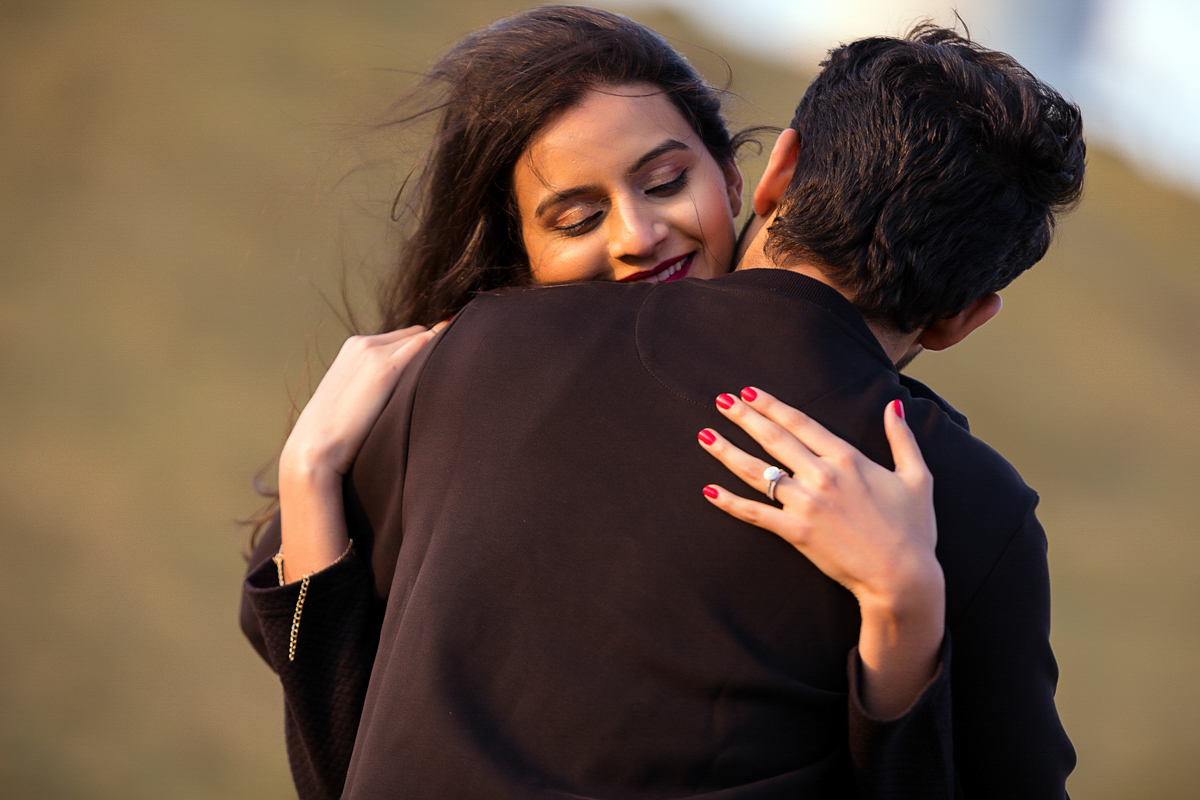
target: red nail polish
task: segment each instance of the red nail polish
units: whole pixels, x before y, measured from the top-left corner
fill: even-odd
[[[896,413],[901,419],[905,419],[903,403],[898,399],[893,401],[894,407]]]
[[[703,488],[703,493],[705,496],[713,499],[717,498],[719,493],[717,489],[710,485]]]
[[[754,401],[757,397],[757,393],[752,387],[745,387],[740,392],[742,399],[748,402]]]
[[[712,445],[715,441],[715,435],[710,429],[704,429],[698,433],[698,438],[704,445]]]
[[[722,393],[717,397],[716,401],[717,405],[723,409],[729,409],[735,404],[735,398],[728,394]]]

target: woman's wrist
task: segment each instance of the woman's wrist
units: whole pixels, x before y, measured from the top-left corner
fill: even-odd
[[[898,623],[909,624],[933,616],[944,617],[945,594],[945,578],[940,564],[933,553],[917,555],[903,563],[897,564],[872,587],[862,586],[855,592],[863,617],[872,616],[880,620],[892,620]]]
[[[918,597],[910,595],[892,602],[860,603],[861,624],[860,635],[860,645],[867,644],[869,651],[893,656],[905,652],[913,654],[907,661],[919,660],[918,652],[929,654],[937,650],[943,636],[945,624],[945,608],[944,595],[931,592]]]
[[[861,617],[859,653],[863,671],[861,701],[868,712],[882,719],[891,719],[901,715],[909,708],[936,672],[945,628],[945,594],[943,574],[938,564],[935,569],[927,566],[919,570],[897,589],[859,598]]]
[[[334,469],[296,459],[284,459],[281,455],[279,484],[281,524],[281,551],[285,557],[283,561],[285,578],[289,582],[319,571],[334,563],[346,549],[348,537],[343,514],[342,483],[343,476]]]
[[[286,442],[279,458],[279,476],[281,492],[287,483],[302,491],[310,487],[325,489],[332,483],[340,482],[342,475],[337,454],[316,448],[292,436]]]

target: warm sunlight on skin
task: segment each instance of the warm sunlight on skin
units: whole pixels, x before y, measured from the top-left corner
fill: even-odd
[[[653,88],[632,84],[588,93],[581,103],[550,125],[535,139],[514,170],[514,188],[522,222],[522,232],[534,279],[541,283],[588,280],[649,281],[677,280],[686,277],[709,278],[728,272],[736,245],[733,217],[740,209],[742,180],[736,165],[720,166],[670,100]]]

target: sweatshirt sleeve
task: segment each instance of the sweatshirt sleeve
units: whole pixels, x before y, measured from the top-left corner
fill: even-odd
[[[951,625],[954,637],[955,657],[952,679],[955,760],[964,798],[1014,798],[1061,800],[1066,797],[1065,782],[1075,764],[1075,752],[1059,720],[1054,698],[1059,670],[1049,640],[1051,616],[1047,540],[1032,507],[974,597]]]
[[[264,655],[281,680],[285,703],[285,732],[290,767],[300,800],[341,797],[378,642],[383,606],[376,602],[371,574],[364,560],[353,552],[339,562],[309,577],[300,614],[296,613],[302,585],[300,581],[279,586],[276,565],[268,558],[250,571],[245,582],[245,598],[261,630]]]
[[[938,672],[906,713],[893,720],[874,719],[862,706],[859,693],[860,666],[856,650],[850,654],[849,742],[861,797],[873,800],[908,798],[964,798],[968,800],[1064,800],[1066,779],[1075,765],[1075,752],[1060,723],[1054,700],[1058,669],[1049,643],[1050,592],[1045,533],[1031,510],[965,608],[949,620]]]
[[[910,798],[925,800],[955,797],[956,780],[953,753],[953,732],[950,694],[951,646],[948,633],[943,639],[937,671],[912,704],[903,714],[893,719],[881,719],[866,711],[861,699],[861,663],[857,647],[852,650],[849,659],[849,726],[850,748],[859,796],[871,800]]]

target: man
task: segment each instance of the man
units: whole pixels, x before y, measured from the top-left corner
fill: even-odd
[[[920,351],[956,345],[1000,309],[996,292],[1045,254],[1056,211],[1079,197],[1084,153],[1077,110],[1004,56],[962,41],[949,31],[926,27],[907,40],[870,39],[835,50],[777,143],[754,202],[758,216],[738,272],[712,281],[624,285],[582,284],[488,294],[471,304],[407,373],[347,480],[351,536],[371,553],[378,595],[389,599],[344,797],[788,797],[1061,797],[1075,757],[1055,714],[1044,535],[1033,513],[1037,497],[999,456],[967,433],[963,418],[898,369]],[[934,478],[946,635],[932,642],[932,676],[896,714],[873,715],[858,686],[867,665],[855,653],[866,618],[854,596],[780,538],[729,517],[700,498],[698,488],[730,479],[690,438],[707,427],[751,453],[762,451],[714,411],[713,397],[749,385],[763,386],[883,464],[891,463],[881,421],[884,405],[900,399]],[[294,734],[327,743],[356,721],[364,654],[375,654],[370,588],[363,585],[366,560],[352,556],[323,573],[322,601],[305,609],[306,634],[333,631],[350,642],[287,689]],[[260,616],[289,620],[298,599],[284,587],[259,595]],[[293,746],[293,770],[306,757],[319,774],[329,753]],[[286,624],[266,633],[272,649],[287,649]]]

